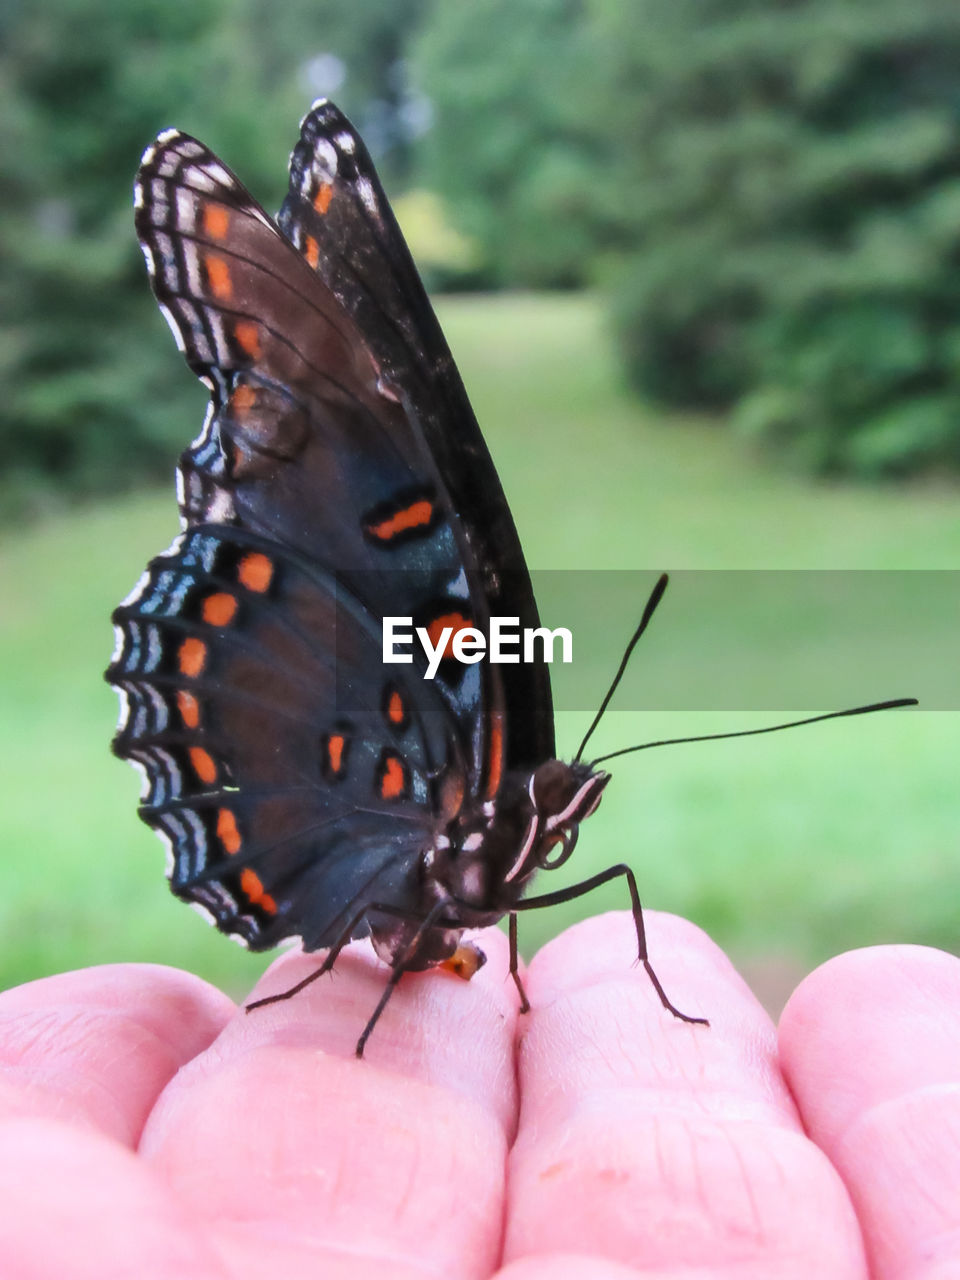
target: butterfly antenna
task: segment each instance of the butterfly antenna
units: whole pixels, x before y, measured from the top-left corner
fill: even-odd
[[[589,763],[591,768],[617,757],[635,752],[660,746],[752,736],[775,732],[781,730],[838,718],[854,716],[901,707],[918,705],[917,698],[901,698],[823,714],[803,719],[755,729],[655,741],[621,749],[602,756]]]
[[[618,669],[608,690],[574,758],[574,763],[579,762],[588,742],[601,720],[624,674],[635,646],[646,629],[665,592],[668,582],[668,575],[664,572],[659,578],[648,599],[639,624],[626,648]]]

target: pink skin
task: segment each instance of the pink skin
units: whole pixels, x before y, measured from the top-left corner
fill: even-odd
[[[640,1280],[854,1280],[943,1280],[960,1275],[960,959],[919,947],[883,947],[839,956],[809,977],[792,997],[777,1032],[729,962],[701,932],[682,920],[650,913],[647,928],[658,973],[679,1008],[711,1017],[711,1029],[683,1026],[664,1012],[633,957],[630,918],[619,913],[586,921],[543,948],[525,975],[533,1013],[518,1019],[503,935],[489,930],[481,940],[491,960],[469,984],[443,972],[404,977],[361,1062],[352,1058],[353,1044],[381,990],[385,972],[363,944],[345,952],[335,972],[292,1000],[246,1014],[201,980],[170,968],[120,965],[52,977],[0,995],[0,1269],[6,1280],[142,1280],[365,1279]],[[292,953],[275,962],[256,990],[260,996],[289,987],[318,962]]]

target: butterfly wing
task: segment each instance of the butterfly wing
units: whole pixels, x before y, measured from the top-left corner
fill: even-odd
[[[536,625],[536,610],[509,510],[438,326],[361,141],[334,107],[319,103],[304,121],[279,230],[229,170],[201,142],[171,130],[145,154],[137,185],[136,220],[155,294],[189,365],[212,393],[202,433],[181,458],[178,477],[184,533],[115,614],[119,645],[108,674],[125,703],[114,750],[142,767],[146,779],[141,813],[171,844],[173,891],[212,914],[220,928],[259,948],[299,933],[309,948],[333,943],[362,905],[381,902],[415,910],[419,857],[467,798],[494,799],[505,768],[553,753],[552,715],[545,669],[442,664],[436,682],[423,682],[421,663],[400,680],[385,672],[380,647],[381,618],[396,613],[432,630],[444,624],[485,626],[493,609]]]
[[[411,600],[420,600],[417,624],[458,616],[483,628],[490,611],[472,542],[412,410],[384,380],[375,350],[345,307],[216,156],[193,138],[171,131],[146,153],[137,184],[136,221],[156,297],[191,368],[212,391],[205,427],[180,462],[181,511],[185,523],[226,522],[263,534],[335,570],[379,616],[411,614]],[[500,715],[500,673],[490,668],[455,672],[448,666],[441,675],[441,687],[455,675],[450,693],[451,713],[470,737],[476,774],[487,768],[476,723],[484,712]]]
[[[364,144],[343,114],[330,102],[320,100],[303,119],[299,141],[291,157],[290,188],[277,223],[361,329],[386,379],[395,387],[419,428],[468,539],[470,554],[489,613],[519,618],[521,627],[539,626],[538,611],[513,519],[457,369]],[[529,769],[556,755],[548,667],[538,662],[501,668],[507,727],[504,765],[511,769]]]
[[[212,913],[221,928],[258,947],[298,933],[313,947],[333,941],[351,907],[366,902],[409,903],[416,860],[450,809],[443,797],[474,794],[501,773],[488,728],[502,719],[502,696],[496,671],[443,666],[437,681],[403,686],[382,666],[380,626],[384,614],[410,615],[427,628],[451,618],[483,627],[488,614],[466,538],[416,422],[382,379],[378,361],[348,312],[222,163],[198,141],[171,131],[146,153],[137,184],[136,219],[155,293],[189,365],[212,392],[203,432],[181,458],[179,481],[184,534],[115,614],[119,646],[107,675],[125,702],[114,749],[145,770],[143,814],[170,842],[174,891]]]

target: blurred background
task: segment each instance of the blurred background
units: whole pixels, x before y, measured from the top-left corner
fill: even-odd
[[[426,279],[499,470],[532,568],[548,570],[749,570],[889,570],[888,581],[960,564],[960,14],[941,0],[634,0],[338,0],[56,0],[44,6],[0,0],[0,830],[0,983],[10,984],[69,967],[129,958],[188,965],[240,995],[266,960],[242,956],[166,893],[161,846],[134,815],[139,780],[107,752],[116,706],[100,675],[111,653],[110,611],[177,530],[172,465],[201,422],[206,395],[185,369],[154,306],[132,230],[131,185],[142,149],[170,124],[202,137],[270,210],[280,206],[297,122],[315,96],[333,96],[363,133]],[[841,722],[745,742],[675,747],[618,761],[615,781],[553,888],[623,859],[635,866],[647,905],[689,914],[731,952],[774,1004],[805,969],[848,946],[900,940],[958,949],[960,715],[932,709]],[[756,726],[759,715],[611,712],[596,742],[598,752],[653,738]],[[655,625],[671,661],[709,672],[716,617],[688,617],[672,632],[669,596]],[[625,904],[618,889],[521,921],[526,954],[578,914]],[[600,615],[578,644],[594,668],[598,703],[625,639]],[[960,607],[954,574],[938,576],[940,640],[931,662],[955,666]],[[765,619],[762,643],[788,665],[798,621]],[[566,710],[557,718],[561,752],[571,755],[590,716]],[[630,679],[643,690],[643,651],[636,654]],[[883,686],[874,698],[915,692]]]

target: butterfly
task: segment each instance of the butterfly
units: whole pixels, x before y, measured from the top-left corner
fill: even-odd
[[[512,516],[449,350],[365,147],[341,111],[321,100],[306,115],[290,162],[289,192],[274,222],[212,151],[180,131],[165,131],[144,154],[135,187],[135,220],[153,291],[187,364],[211,393],[203,430],[179,459],[178,492],[182,531],[113,614],[117,646],[106,676],[122,699],[114,751],[144,773],[140,815],[168,844],[171,891],[255,951],[299,936],[306,951],[325,950],[324,973],[351,939],[368,936],[392,976],[356,1047],[358,1055],[402,973],[444,964],[469,976],[484,958],[462,935],[508,916],[512,974],[524,1009],[529,1008],[518,971],[517,912],[566,900],[620,875],[629,883],[640,956],[666,1009],[692,1022],[670,1003],[648,961],[634,873],[621,865],[552,895],[525,895],[535,872],[563,864],[575,846],[580,824],[598,807],[610,775],[587,762],[557,760],[549,676],[545,663],[458,663],[450,639],[470,626],[485,634],[494,616],[538,627],[537,607]],[[443,648],[436,679],[425,680],[422,661],[386,666],[382,650],[382,619],[407,615]]]

